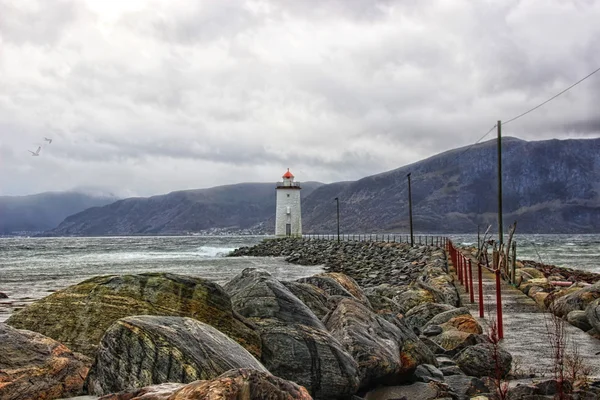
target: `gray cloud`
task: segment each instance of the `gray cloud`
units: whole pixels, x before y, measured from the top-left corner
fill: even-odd
[[[519,1],[502,2],[357,0],[301,1],[140,1],[116,2],[93,0],[47,2],[0,0],[0,195],[97,186],[120,194],[143,195],[246,181],[275,181],[289,166],[300,180],[331,181],[353,179],[402,166],[451,148],[473,143],[499,119],[508,119],[545,100],[600,65],[600,3],[581,0]],[[600,74],[541,109],[507,126],[504,133],[528,140],[591,136],[600,134],[596,107],[600,100]],[[29,157],[26,150],[43,143],[44,135],[56,138],[37,158]]]

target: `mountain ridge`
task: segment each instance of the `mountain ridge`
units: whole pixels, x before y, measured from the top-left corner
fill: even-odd
[[[335,232],[336,228],[335,197],[340,198],[340,223],[342,232],[406,232],[408,228],[408,199],[406,174],[411,172],[414,228],[418,232],[476,232],[478,227],[496,226],[497,204],[496,139],[474,145],[451,149],[417,162],[356,180],[314,185],[303,191],[302,208],[303,229],[305,233]],[[503,203],[505,227],[517,219],[520,232],[592,233],[600,231],[600,139],[578,139],[529,141],[506,136],[503,140]],[[49,233],[61,235],[118,234],[178,234],[216,228],[246,229],[256,227],[263,233],[272,233],[274,225],[275,199],[274,183],[243,183],[190,191],[178,191],[148,198],[125,199],[99,209],[89,210],[69,217]],[[259,185],[262,189],[254,193],[251,185]]]

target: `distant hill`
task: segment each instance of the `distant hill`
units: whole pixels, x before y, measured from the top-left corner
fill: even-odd
[[[408,216],[407,173],[412,173],[414,227],[417,232],[476,232],[479,224],[484,230],[489,223],[496,227],[497,211],[496,141],[492,140],[477,145],[465,152],[465,148],[454,149],[394,170],[352,181],[327,184],[312,182],[303,183],[302,217],[304,233],[334,232],[336,228],[335,196],[340,199],[341,229],[345,233],[384,232],[408,232]],[[528,141],[508,137],[503,139],[503,202],[505,230],[512,221],[518,220],[518,233],[585,233],[600,232],[600,139]],[[92,208],[66,218],[57,228],[48,233],[58,235],[99,235],[172,234],[201,231],[213,228],[247,229],[260,225],[265,232],[274,232],[275,191],[273,183],[244,183],[199,190],[183,191],[146,198],[129,198],[101,207]]]
[[[55,227],[68,216],[91,207],[101,206],[115,201],[117,198],[113,196],[106,196],[92,195],[75,192],[47,192],[38,194],[25,196],[0,196],[0,234],[29,233],[42,232]]]
[[[52,235],[85,235],[180,234],[203,231],[213,228],[228,228],[234,230],[248,229],[267,220],[275,212],[275,183],[242,183],[205,189],[178,191],[167,194],[145,198],[127,198],[102,207],[92,208],[68,217],[57,227],[46,233]],[[302,196],[306,197],[322,184],[317,182],[302,182]]]
[[[477,145],[465,152],[463,148],[448,151],[410,165],[355,181],[325,185],[315,191],[302,203],[304,232],[333,232],[336,226],[335,197],[340,198],[341,228],[343,232],[406,232],[409,226],[408,210],[407,173],[411,172],[412,184],[414,229],[421,232],[476,232],[479,224],[485,229],[489,223],[496,227],[497,207],[496,141],[492,140]],[[600,232],[600,139],[528,141],[507,137],[503,139],[503,205],[505,230],[514,220],[518,220],[518,231],[522,233],[585,233]]]

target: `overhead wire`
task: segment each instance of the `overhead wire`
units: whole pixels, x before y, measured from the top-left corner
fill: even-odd
[[[565,93],[582,82],[589,78],[596,73],[600,71],[600,67],[595,70],[586,76],[565,89],[543,102],[536,106],[502,123],[502,125],[506,125],[532,112],[546,104]]]
[[[502,127],[534,111],[560,96],[589,78],[600,71],[600,67],[599,67],[587,75],[563,90],[543,102],[532,108],[502,123]],[[479,143],[485,138],[496,128],[497,128],[497,124],[496,124],[475,142],[459,153],[456,158],[459,158]],[[421,179],[417,179],[413,181],[417,181]]]

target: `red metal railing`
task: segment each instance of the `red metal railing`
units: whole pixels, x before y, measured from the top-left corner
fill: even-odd
[[[472,260],[470,256],[467,257],[462,251],[458,250],[450,240],[446,240],[446,249],[455,271],[459,284],[464,286],[465,290],[469,295],[469,299],[471,303],[475,303],[473,279]],[[501,287],[500,270],[497,268],[491,271],[495,273],[497,314],[498,338],[503,339],[503,327],[502,304]],[[483,281],[482,272],[483,265],[477,262],[478,276],[478,293],[479,315],[482,319],[484,315]]]

